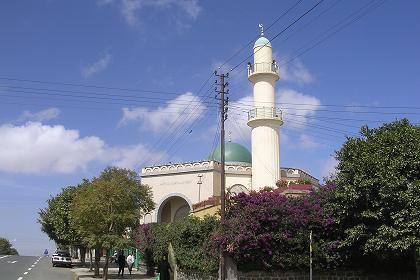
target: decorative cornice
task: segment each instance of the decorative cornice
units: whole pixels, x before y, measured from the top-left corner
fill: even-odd
[[[193,162],[181,163],[168,164],[156,166],[146,167],[142,169],[141,173],[141,177],[145,178],[146,177],[153,176],[166,175],[192,173],[212,171],[220,172],[220,168],[221,164],[216,161],[197,161]],[[226,164],[225,169],[227,174],[251,174],[251,165],[244,163],[234,163],[232,164]]]

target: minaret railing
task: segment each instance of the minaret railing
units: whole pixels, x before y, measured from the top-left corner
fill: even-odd
[[[274,61],[270,63],[269,62],[257,63],[253,63],[255,64],[248,63],[248,76],[250,76],[257,73],[271,73],[279,75],[279,67],[276,61]]]
[[[248,120],[257,119],[275,119],[282,120],[282,112],[280,109],[272,107],[256,107],[258,108],[251,109],[248,113]]]

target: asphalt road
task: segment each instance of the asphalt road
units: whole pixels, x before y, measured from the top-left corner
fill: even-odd
[[[51,261],[51,257],[43,257],[21,256],[6,256],[0,255],[0,280],[74,280],[74,274],[69,268],[61,267],[52,267]]]

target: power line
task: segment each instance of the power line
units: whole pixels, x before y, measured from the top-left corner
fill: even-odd
[[[59,82],[45,81],[39,80],[23,79],[15,78],[0,76],[0,80],[14,81],[31,83],[48,84],[56,85],[69,86],[88,88],[95,88],[100,89],[115,90],[133,92],[155,93],[160,94],[170,94],[177,95],[181,94],[179,92],[175,92],[159,91],[153,90],[135,89],[131,88],[115,87],[103,86],[87,84],[73,83]]]
[[[285,28],[274,36],[271,40],[272,41],[273,41],[279,36],[286,31],[295,24],[308,14],[324,1],[325,0],[321,0],[318,2],[308,10],[296,19],[290,24]],[[252,54],[248,56],[243,60],[231,69],[229,72],[233,72],[234,70],[245,62],[259,51],[269,43],[268,41],[267,43],[266,43],[258,49]]]
[[[154,98],[150,99],[146,97],[144,101],[132,99],[117,98],[109,97],[86,96],[78,95],[74,95],[54,93],[44,92],[18,91],[20,90],[9,90],[7,91],[19,94],[25,94],[40,95],[42,96],[12,95],[5,95],[5,92],[0,92],[0,96],[8,98],[45,98],[63,100],[70,101],[98,103],[117,105],[123,105],[127,106],[134,105],[138,106],[148,104],[175,105],[187,105],[193,103],[202,104],[215,105],[215,102],[203,102],[199,100],[194,100],[195,95],[192,95],[193,99],[191,100],[173,100],[175,99],[169,100],[165,99],[158,101]],[[115,101],[124,101],[127,103],[107,102],[98,100]],[[162,103],[162,101],[167,101],[167,103]]]
[[[171,137],[177,131],[181,128],[182,122],[186,122],[190,120],[194,113],[192,112],[195,110],[191,110],[190,114],[186,115],[183,121],[181,120],[178,124],[177,122],[185,112],[187,109],[191,104],[186,107],[185,108],[184,110],[169,127],[168,130],[168,134],[165,136],[163,133],[162,135],[154,145],[154,147],[158,148],[162,142],[163,144],[166,138],[172,139],[174,138],[168,138]],[[211,74],[201,86],[198,92],[197,96],[199,97],[199,93],[203,90],[206,85],[213,76],[213,74]],[[197,109],[198,106],[196,105],[197,106],[193,109]],[[176,123],[178,125],[174,126]],[[157,159],[160,160],[160,159],[161,158]]]
[[[344,19],[321,34],[320,36],[324,35],[334,28],[340,25],[339,24],[344,24],[334,31],[315,43],[302,51],[298,53],[290,59],[285,62],[285,63],[279,65],[283,66],[291,62],[317,46],[331,37],[350,25],[363,17],[380,6],[385,3],[385,1],[379,2],[375,5],[373,5],[373,4],[375,0],[372,0],[365,5],[360,8],[356,11],[352,13]],[[355,16],[353,19],[346,23],[342,23],[352,17]],[[298,51],[304,48],[305,47],[301,47]],[[285,59],[278,61],[280,62],[285,60]],[[363,12],[362,11],[366,9],[366,10],[367,11]],[[358,15],[356,14],[361,13]]]
[[[367,105],[351,105],[329,104],[322,104],[300,103],[296,103],[280,102],[276,102],[273,104],[280,105],[288,105],[303,106],[316,107],[314,108],[321,107],[332,107],[353,108],[365,108],[386,109],[411,109],[420,110],[420,107],[414,106],[389,106]],[[253,101],[241,101],[243,102],[236,101],[232,101],[238,104],[241,104],[246,106],[253,105]],[[259,103],[269,103],[271,104],[272,102],[263,101],[259,101]]]
[[[242,52],[257,39],[259,38],[259,34],[258,36],[256,36],[247,43],[244,45],[237,51],[222,63],[218,68],[219,69],[220,69],[229,62],[240,53]],[[266,28],[265,27],[265,31],[267,31],[271,28],[282,18],[286,15],[303,1],[304,0],[300,0],[296,2],[283,13],[277,18]]]

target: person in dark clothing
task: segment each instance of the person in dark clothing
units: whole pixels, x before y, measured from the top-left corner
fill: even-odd
[[[118,264],[119,268],[118,273],[118,278],[120,275],[120,273],[123,278],[124,276],[124,269],[126,262],[125,255],[124,257],[124,252],[120,252],[122,253],[118,256]]]
[[[164,256],[162,260],[159,264],[158,267],[158,271],[160,274],[160,280],[170,280],[170,275],[169,271],[173,272],[172,271],[172,270],[166,256]]]

